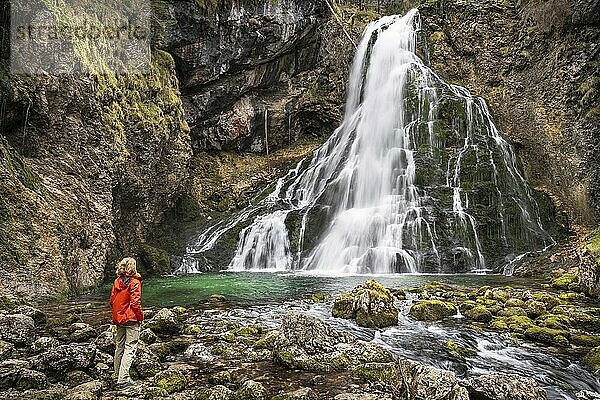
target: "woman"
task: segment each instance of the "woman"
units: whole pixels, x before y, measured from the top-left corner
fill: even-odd
[[[142,294],[142,280],[136,269],[136,260],[130,257],[126,257],[117,264],[116,272],[117,276],[114,282],[110,298],[110,302],[112,309],[112,322],[117,326],[115,340],[116,347],[114,359],[114,370],[117,377],[117,389],[121,390],[135,385],[128,373],[134,358],[140,333],[140,324],[144,318],[141,302]]]

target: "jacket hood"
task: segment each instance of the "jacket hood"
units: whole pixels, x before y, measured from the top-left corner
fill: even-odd
[[[129,285],[133,279],[139,280],[141,282],[141,274],[137,274],[133,276],[128,276],[124,275],[120,276],[116,279],[114,283],[114,287],[117,291],[121,291],[126,289],[130,286]]]

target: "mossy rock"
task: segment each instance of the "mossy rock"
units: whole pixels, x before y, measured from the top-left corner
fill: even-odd
[[[583,363],[595,373],[598,374],[600,371],[600,346],[594,348],[589,352],[587,354],[583,359]]]
[[[547,309],[547,307],[545,303],[541,301],[530,299],[525,304],[525,310],[527,311],[527,315],[530,317],[535,318],[546,313]]]
[[[212,294],[209,299],[212,302],[221,302],[226,301],[226,297],[220,294]]]
[[[558,306],[561,302],[556,296],[549,293],[542,292],[538,292],[538,293],[533,294],[533,300],[541,302],[545,304],[547,310],[550,310],[556,306]]]
[[[253,347],[259,349],[272,349],[274,345],[279,333],[277,330],[273,330],[266,333],[259,339],[254,343]]]
[[[389,384],[395,384],[402,378],[396,364],[397,363],[368,363],[357,366],[352,369],[352,375],[367,381],[376,382],[381,382]]]
[[[444,345],[445,350],[451,355],[457,358],[462,359],[475,356],[477,355],[477,350],[471,347],[467,346],[460,345],[453,341],[447,340]]]
[[[394,298],[391,292],[375,280],[371,279],[349,292],[339,295],[335,300],[332,309],[332,316],[347,319],[354,319],[359,326],[374,328],[382,328],[398,325],[398,310],[394,303]]]
[[[505,304],[506,307],[516,307],[525,308],[525,303],[522,299],[516,298],[513,297],[513,298],[508,299],[506,303]]]
[[[175,370],[165,370],[167,371],[162,371],[155,375],[153,379],[154,383],[156,386],[165,390],[170,394],[184,390],[187,384],[187,380],[181,371]]]
[[[202,332],[202,328],[199,325],[193,324],[185,327],[184,328],[182,331],[183,334],[188,335],[196,335]]]
[[[479,305],[465,311],[464,314],[467,318],[474,321],[486,323],[490,322],[493,318],[492,313],[485,306]]]
[[[571,343],[577,346],[584,347],[596,347],[600,346],[600,336],[596,335],[576,334],[571,334]]]
[[[262,334],[264,330],[261,326],[257,325],[247,325],[234,330],[233,333],[236,336],[241,336],[245,337],[256,336],[262,335]]]
[[[509,328],[508,324],[506,323],[506,319],[503,317],[499,317],[501,318],[496,318],[491,322],[490,327],[494,329],[503,330],[508,330]]]
[[[568,336],[569,338],[569,331],[565,330],[553,329],[545,327],[533,326],[525,330],[525,337],[533,341],[563,347],[568,347],[569,345]]]
[[[280,394],[275,396],[270,399],[272,400],[320,400],[318,395],[312,388],[305,387],[292,392]]]
[[[537,319],[541,322],[537,323],[547,328],[563,330],[568,330],[570,326],[570,318],[565,315],[561,315],[547,314]]]
[[[568,290],[578,286],[579,284],[579,275],[575,273],[566,273],[556,278],[552,279],[550,285],[555,288],[563,290]]]
[[[570,322],[573,327],[589,332],[600,332],[600,319],[583,312],[573,312],[568,314],[569,316]]]
[[[516,316],[503,317],[509,331],[519,333],[524,333],[526,330],[534,325],[533,321],[529,317],[525,316],[518,316],[514,315]]]
[[[232,377],[230,372],[226,370],[222,371],[221,371],[213,373],[208,376],[208,382],[214,385],[227,385],[232,383]]]
[[[447,317],[455,315],[457,311],[456,306],[452,303],[439,300],[422,300],[413,304],[408,314],[414,319],[422,321],[434,321],[441,320]]]
[[[569,302],[582,299],[586,297],[583,293],[573,292],[568,292],[566,293],[562,293],[557,296],[561,300]]]
[[[502,316],[508,317],[515,316],[528,316],[528,312],[522,308],[520,307],[507,307],[498,311],[497,315]]]
[[[492,299],[504,303],[510,299],[510,294],[507,290],[501,289],[494,289],[492,292]]]
[[[249,380],[244,382],[240,388],[235,392],[235,400],[268,400],[268,393],[265,387],[261,383]]]
[[[216,386],[198,391],[195,395],[194,400],[234,400],[234,392],[224,386],[220,385],[216,385]]]

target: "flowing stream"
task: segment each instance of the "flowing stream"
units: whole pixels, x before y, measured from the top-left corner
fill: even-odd
[[[277,182],[276,187],[266,198],[209,228],[189,247],[178,272],[198,272],[206,265],[235,270],[314,270],[324,273],[449,273],[501,271],[525,253],[545,248],[555,242],[542,226],[537,204],[520,171],[513,149],[500,135],[483,100],[472,96],[465,88],[445,83],[417,56],[427,51],[417,45],[423,43],[418,10],[412,10],[404,16],[387,16],[367,26],[350,71],[345,118],[326,143]],[[216,257],[209,255],[219,246],[226,248]],[[228,249],[226,243],[238,243]]]

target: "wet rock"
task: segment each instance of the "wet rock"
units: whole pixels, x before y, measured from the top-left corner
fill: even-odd
[[[160,361],[164,361],[169,355],[172,355],[184,353],[189,346],[194,343],[193,339],[187,338],[177,338],[166,342],[160,342],[148,345],[148,349],[153,352],[157,356]]]
[[[88,382],[77,386],[71,389],[65,400],[100,400],[102,393],[102,385],[100,381],[95,380],[95,381]]]
[[[199,325],[195,324],[191,324],[193,325],[189,325],[185,326],[182,332],[185,335],[196,335],[202,332],[202,328]]]
[[[505,304],[506,307],[515,307],[526,308],[525,303],[526,302],[521,299],[517,298],[510,298]]]
[[[450,371],[438,369],[430,366],[426,366],[409,360],[400,360],[397,365],[401,379],[397,384],[404,393],[411,393],[412,398],[434,400],[468,400],[467,391],[457,383],[456,375]]]
[[[560,300],[554,295],[549,293],[543,292],[533,293],[533,300],[541,302],[545,304],[546,308],[548,311],[557,306],[560,304]]]
[[[94,343],[98,349],[106,353],[114,354],[115,350],[114,334],[113,334],[112,330],[107,330],[102,332],[98,335],[94,341]]]
[[[140,332],[140,340],[144,342],[145,344],[149,345],[154,343],[158,341],[158,337],[151,329],[148,328],[144,329]]]
[[[181,315],[186,313],[187,311],[188,310],[184,307],[180,306],[176,306],[171,308],[171,311],[177,315]]]
[[[575,334],[571,334],[571,343],[577,346],[588,347],[595,347],[600,346],[600,336],[598,335]]]
[[[480,376],[461,382],[467,389],[471,399],[490,400],[543,400],[547,399],[545,391],[539,387],[535,380],[517,375],[511,374],[494,373]]]
[[[230,384],[232,383],[232,379],[231,374],[229,371],[225,370],[226,371],[220,371],[212,374],[208,376],[208,382],[214,385],[225,385]]]
[[[46,375],[43,373],[38,371],[27,369],[21,369],[18,374],[18,378],[16,382],[16,388],[19,390],[38,389],[42,389],[48,386],[48,381]]]
[[[545,313],[546,311],[546,304],[540,301],[535,301],[537,300],[529,299],[525,304],[525,308],[529,317],[535,318]]]
[[[437,321],[456,314],[456,308],[453,303],[441,301],[442,300],[422,300],[415,303],[410,309],[409,314],[412,318],[422,321]]]
[[[35,369],[47,372],[47,373],[59,376],[69,371],[77,369],[86,369],[91,367],[95,357],[96,349],[95,345],[91,344],[70,344],[68,345],[61,345],[51,349],[33,358],[32,363]]]
[[[500,316],[510,317],[511,316],[528,316],[528,315],[527,311],[520,307],[508,307],[500,310],[497,314]]]
[[[564,315],[558,315],[548,314],[541,317],[536,320],[537,323],[547,328],[563,330],[568,330],[570,326],[570,320],[568,316]]]
[[[477,355],[477,350],[471,347],[458,344],[450,340],[447,340],[444,346],[446,351],[451,355],[457,358],[462,359],[469,357],[473,357],[473,356]]]
[[[226,301],[226,297],[220,294],[212,294],[209,299],[212,302],[221,302]]]
[[[240,388],[236,391],[234,396],[235,400],[268,400],[268,393],[265,387],[259,382],[248,380],[242,384]]]
[[[14,345],[10,343],[4,341],[0,341],[0,362],[10,358],[10,357],[14,350]]]
[[[60,379],[69,387],[75,387],[80,385],[84,383],[92,381],[92,378],[85,372],[81,370],[73,370],[75,371],[70,371],[66,374],[65,374],[63,379]]]
[[[272,349],[279,333],[277,330],[273,330],[264,334],[260,339],[255,342],[253,346],[256,348],[261,349]]]
[[[596,372],[600,371],[600,346],[593,348],[592,350],[587,353],[583,360],[584,365],[586,365],[591,371]]]
[[[12,310],[11,314],[20,314],[25,315],[31,317],[36,325],[42,325],[46,323],[47,319],[46,314],[40,310],[36,308],[29,306],[25,305],[21,305]]]
[[[195,400],[234,400],[234,392],[222,385],[218,385],[213,387],[201,390],[202,391],[197,392],[195,396]]]
[[[484,306],[475,306],[475,307],[468,309],[463,312],[464,316],[468,318],[477,322],[482,322],[486,323],[491,321],[493,318],[492,313]]]
[[[151,377],[155,375],[162,370],[162,367],[159,359],[143,342],[139,342],[138,346],[132,366],[136,373],[140,378],[147,378]]]
[[[571,290],[575,289],[579,287],[579,272],[577,268],[568,271],[559,276],[552,279],[550,283],[552,287],[563,290]]]
[[[271,400],[317,400],[320,398],[315,391],[310,388],[306,387],[291,392],[278,395],[274,396]]]
[[[181,371],[177,370],[166,370],[158,373],[154,376],[153,380],[154,384],[158,387],[166,390],[170,394],[184,390],[187,384],[187,380]]]
[[[348,369],[349,367],[369,362],[388,362],[393,361],[392,355],[387,351],[375,345],[361,341],[347,332],[339,331],[317,318],[312,316],[295,312],[291,312],[284,316],[273,350],[273,357],[275,361],[289,368],[297,368],[312,371],[328,372]]]
[[[176,334],[179,332],[179,328],[178,324],[176,320],[176,316],[170,309],[164,308],[157,312],[155,316],[147,322],[147,326],[156,333],[163,334]]]
[[[56,338],[50,337],[41,337],[37,339],[32,343],[32,351],[35,353],[40,353],[56,347],[60,345],[60,343]]]
[[[363,285],[356,288],[349,292],[342,294],[336,298],[333,305],[332,314],[335,317],[350,319],[354,319],[359,326],[375,328],[381,328],[398,325],[398,310],[394,303],[394,298],[389,290],[383,287],[379,282],[371,279]]]
[[[576,395],[577,400],[600,400],[600,394],[586,390],[582,390],[584,391],[577,392]]]
[[[35,324],[33,318],[22,314],[18,314],[6,315],[0,314],[0,339],[14,344],[18,346],[23,346],[32,343],[35,338]]]
[[[570,312],[569,315],[570,322],[573,327],[590,332],[600,332],[600,319],[583,312]]]
[[[96,329],[87,324],[83,323],[76,323],[72,325],[70,331],[69,340],[73,342],[85,342],[96,338],[98,334]]]
[[[525,331],[525,337],[533,341],[554,345],[562,347],[568,347],[569,345],[568,336],[569,338],[569,332],[565,330],[561,330],[548,328],[544,327],[532,326]]]

